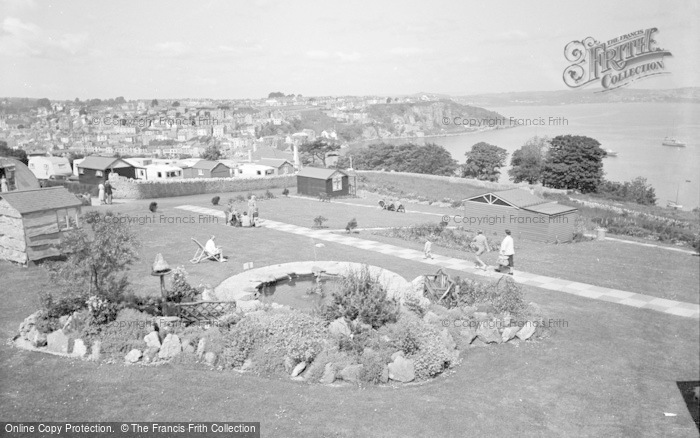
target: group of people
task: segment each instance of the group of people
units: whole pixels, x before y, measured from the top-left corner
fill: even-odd
[[[111,205],[113,197],[113,191],[116,190],[111,184],[108,180],[98,185],[98,196],[101,206],[106,204]]]
[[[500,245],[499,270],[502,272],[507,269],[506,274],[513,275],[514,263],[514,242],[509,229],[505,229],[506,235]],[[475,253],[476,265],[485,272],[489,266],[480,258],[484,253],[492,251],[487,239],[482,230],[478,230],[476,235],[471,242],[471,246]],[[432,242],[427,239],[424,248],[424,259],[433,258],[432,253]]]
[[[229,202],[226,212],[226,225],[241,227],[256,227],[258,220],[258,209],[256,197],[253,195],[248,202],[248,210],[240,213],[234,207],[233,203]]]

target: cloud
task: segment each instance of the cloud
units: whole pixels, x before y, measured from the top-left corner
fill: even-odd
[[[529,38],[529,34],[523,31],[516,29],[514,29],[504,32],[497,33],[487,39],[497,42],[505,42],[520,41],[525,40]]]
[[[32,10],[36,9],[36,2],[33,0],[2,0],[0,3],[2,5],[9,11],[17,12],[23,10]]]
[[[88,39],[88,33],[69,33],[61,34],[56,37],[47,34],[39,27],[32,23],[26,22],[14,17],[6,17],[0,26],[0,54],[15,57],[56,57],[75,56],[83,54],[87,45]]]
[[[181,57],[190,55],[191,51],[190,46],[184,43],[177,41],[170,41],[166,42],[158,43],[151,49],[156,55],[164,57]]]
[[[361,58],[361,54],[357,52],[351,52],[349,53],[337,51],[333,53],[321,50],[312,50],[306,52],[305,56],[311,59],[322,60],[336,61],[343,62],[353,62],[357,61]]]
[[[422,48],[416,47],[396,47],[389,50],[389,53],[393,55],[410,57],[411,56],[416,56],[425,54],[429,52],[428,50]]]

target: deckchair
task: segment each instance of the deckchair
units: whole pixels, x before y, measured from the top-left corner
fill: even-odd
[[[196,264],[203,260],[210,259],[215,261],[220,262],[222,255],[220,254],[213,254],[207,251],[205,247],[199,242],[196,239],[192,238],[191,239],[197,246],[196,252],[193,257],[190,261],[191,263]]]

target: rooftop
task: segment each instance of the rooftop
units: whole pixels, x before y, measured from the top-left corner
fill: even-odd
[[[21,214],[47,210],[53,210],[72,207],[78,207],[82,205],[80,200],[63,187],[51,187],[41,189],[13,191],[0,193],[0,198],[6,201]]]

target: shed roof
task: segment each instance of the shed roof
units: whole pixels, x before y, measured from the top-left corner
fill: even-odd
[[[200,169],[212,170],[218,166],[218,165],[222,165],[226,167],[229,167],[224,164],[216,161],[206,160],[200,160],[191,166],[191,168]]]
[[[113,167],[116,162],[120,162],[128,166],[132,166],[120,158],[110,157],[88,156],[83,161],[78,164],[78,167],[83,168],[98,170],[105,170],[109,168]],[[119,167],[125,167],[124,165]]]
[[[287,163],[291,165],[292,164],[289,160],[282,158],[263,158],[258,161],[257,164],[278,168]]]
[[[522,189],[516,188],[508,190],[482,193],[471,197],[465,200],[468,201],[473,200],[489,194],[494,196],[517,208],[523,208],[545,203],[550,202]]]
[[[54,187],[31,190],[24,190],[0,193],[0,199],[4,199],[15,209],[21,214],[23,214],[40,211],[62,209],[60,208],[78,207],[82,205],[81,201],[64,187]]]
[[[312,167],[306,167],[297,173],[297,176],[314,178],[326,180],[330,178],[334,173],[339,172],[347,177],[347,173],[339,169],[318,168]]]
[[[39,189],[40,187],[38,180],[31,170],[22,162],[13,158],[0,157],[0,168],[14,168],[15,172],[15,183],[17,190],[28,190]]]
[[[568,206],[556,203],[557,202],[547,202],[549,203],[540,204],[532,206],[525,208],[526,210],[548,215],[555,215],[578,210],[574,207]]]

